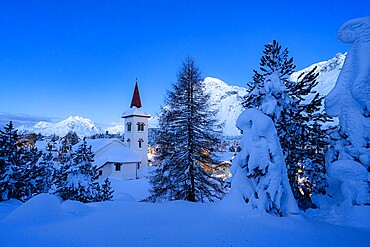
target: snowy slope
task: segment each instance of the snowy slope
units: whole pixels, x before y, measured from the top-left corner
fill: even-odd
[[[107,131],[111,134],[123,134],[124,132],[124,123],[123,121],[120,123],[113,123],[108,126],[104,128],[103,127],[105,133]]]
[[[206,77],[203,82],[205,87],[205,92],[211,95],[210,99],[211,109],[218,111],[218,118],[220,123],[224,123],[224,134],[230,136],[240,136],[240,131],[236,127],[235,123],[237,118],[243,110],[242,101],[243,103],[243,97],[247,93],[246,89],[241,87],[235,86],[230,86],[224,82],[218,79],[210,77]]]
[[[58,136],[64,136],[70,131],[74,131],[80,136],[89,136],[103,132],[102,128],[96,126],[92,120],[78,116],[71,116],[66,119],[62,121],[54,123],[48,122],[44,122],[42,121],[38,123],[31,127],[23,126],[19,127],[18,130],[20,132],[29,132],[40,133],[44,135],[52,135],[54,134]]]
[[[334,87],[338,77],[343,65],[346,55],[341,53],[337,53],[335,57],[329,60],[317,63],[314,64],[306,68],[296,72],[291,75],[290,79],[293,81],[297,81],[298,76],[303,73],[307,73],[311,70],[317,65],[316,71],[319,72],[319,76],[317,80],[319,81],[318,85],[314,89],[322,95],[327,95]]]

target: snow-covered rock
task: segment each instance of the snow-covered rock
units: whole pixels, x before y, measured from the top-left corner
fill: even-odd
[[[233,160],[232,171],[234,177],[232,181],[232,191],[238,191],[252,210],[263,213],[267,212],[277,215],[284,215],[298,212],[298,208],[290,187],[288,180],[286,167],[282,151],[274,124],[270,118],[257,109],[246,109],[238,118],[236,124],[243,132],[243,136],[241,140],[241,150]]]

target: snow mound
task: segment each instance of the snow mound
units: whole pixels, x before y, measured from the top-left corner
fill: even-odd
[[[7,201],[0,202],[0,220],[1,220],[7,216],[14,210],[21,205],[22,205],[22,202],[16,199],[11,199]]]
[[[308,209],[306,212],[309,216],[319,221],[325,222],[330,224],[351,227],[362,228],[366,228],[370,229],[370,206],[349,206],[351,207],[340,205],[341,206],[333,205],[325,205],[317,209]]]
[[[93,212],[93,208],[92,208],[86,204],[83,203],[78,201],[68,200],[63,202],[62,201],[61,207],[64,212],[74,215],[79,216],[85,216],[92,212]]]
[[[134,197],[131,195],[127,193],[119,192],[120,193],[116,193],[114,197],[115,201],[136,201]]]
[[[59,199],[55,196],[50,194],[41,194],[34,197],[20,206],[8,215],[4,220],[5,221],[11,223],[27,225],[36,225],[54,222],[65,218],[66,216],[61,207]]]
[[[328,165],[327,170],[327,175],[331,178],[335,179],[341,182],[340,188],[341,192],[343,198],[342,205],[362,205],[369,200],[368,189],[368,173],[365,167],[361,164],[357,162],[350,160],[340,160],[332,163]]]

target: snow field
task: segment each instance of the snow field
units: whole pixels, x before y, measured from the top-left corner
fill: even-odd
[[[43,194],[37,196],[23,204],[13,200],[0,203],[0,232],[1,246],[175,246],[297,246],[303,244],[307,246],[370,246],[370,216],[367,217],[366,224],[360,228],[336,226],[316,221],[304,214],[285,217],[274,217],[268,214],[257,214],[248,210],[245,204],[240,202],[240,197],[232,193],[220,202],[209,204],[193,203],[182,201],[163,203],[143,203],[136,201],[145,197],[148,184],[144,175],[140,179],[123,181],[111,180],[117,197],[114,201],[84,204],[76,201],[66,201],[61,203],[55,196]],[[352,215],[353,224],[358,222],[357,218],[366,218],[366,207],[355,207],[347,215]],[[335,223],[352,223],[338,218]],[[317,218],[325,216],[317,214]],[[132,195],[128,194],[130,190]]]

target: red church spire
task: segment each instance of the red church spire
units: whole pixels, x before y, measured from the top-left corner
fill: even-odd
[[[132,99],[130,108],[132,108],[134,106],[138,108],[141,108],[142,107],[139,91],[138,86],[138,82],[136,78],[136,82],[134,91]]]

